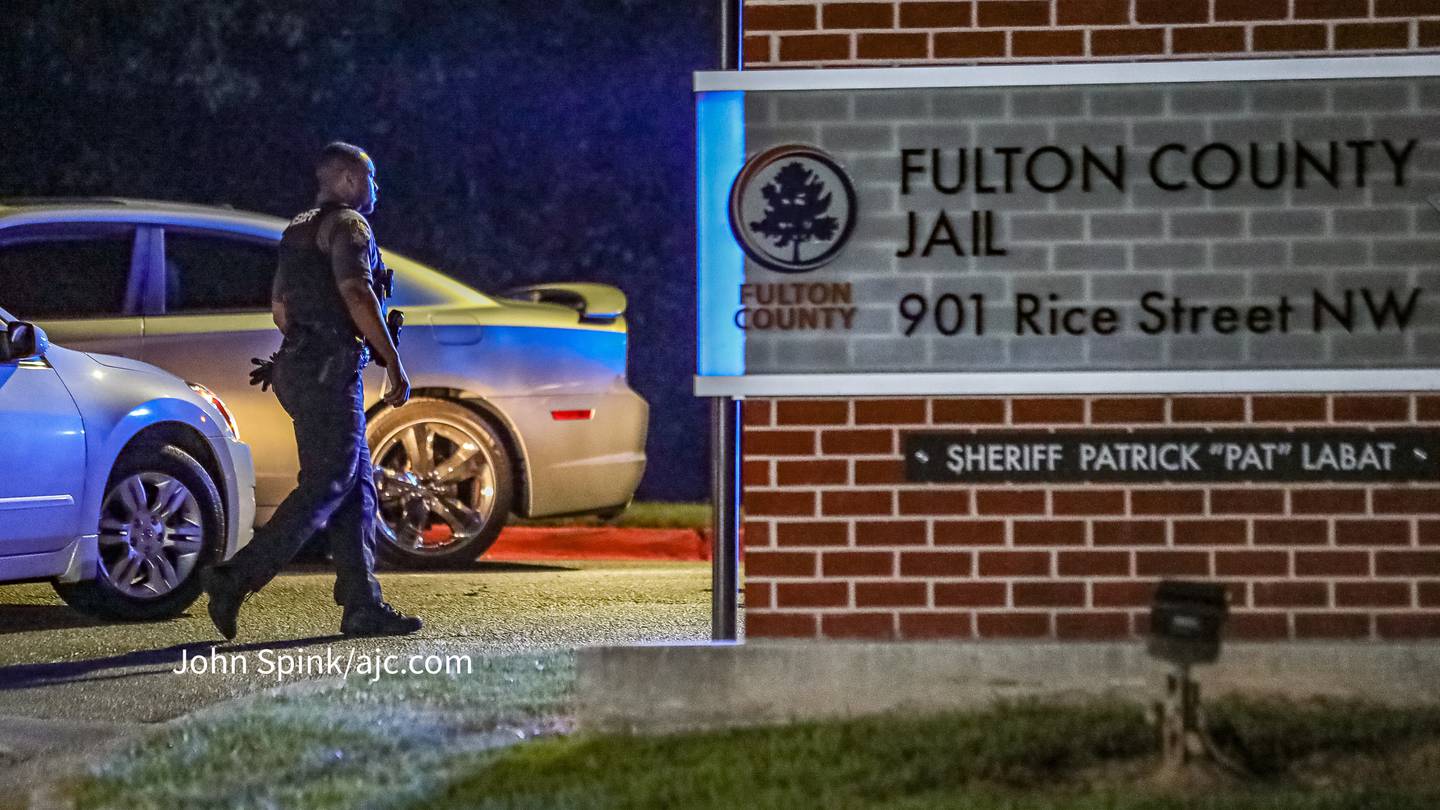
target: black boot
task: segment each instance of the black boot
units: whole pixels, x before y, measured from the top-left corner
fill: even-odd
[[[250,591],[237,582],[233,572],[229,567],[221,565],[206,569],[204,573],[204,588],[209,598],[207,610],[213,624],[227,642],[236,638],[238,614],[243,603],[249,595]]]
[[[385,602],[375,604],[365,604],[358,606],[347,606],[342,617],[341,632],[347,636],[391,636],[412,634],[423,627],[423,621],[417,617],[404,615]]]

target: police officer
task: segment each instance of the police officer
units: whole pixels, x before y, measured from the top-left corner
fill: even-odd
[[[340,631],[347,635],[395,635],[415,632],[423,625],[419,618],[403,615],[383,601],[373,570],[377,496],[365,431],[361,374],[371,346],[387,371],[386,405],[397,408],[408,400],[410,384],[383,316],[374,275],[382,267],[373,234],[364,215],[372,212],[378,191],[373,160],[359,147],[336,141],[323,149],[315,171],[320,185],[315,207],[296,216],[282,235],[279,264],[272,291],[272,314],[284,340],[270,367],[262,363],[256,378],[271,383],[282,406],[293,419],[300,464],[298,485],[249,544],[227,563],[210,570],[206,582],[211,620],[227,640],[235,638],[241,601],[270,581],[315,532],[327,525],[337,576],[333,597],[344,609]]]

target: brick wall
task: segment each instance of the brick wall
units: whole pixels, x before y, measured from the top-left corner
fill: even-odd
[[[834,2],[786,1],[744,3],[744,58],[747,67],[924,64],[1085,59],[1198,58],[1219,54],[1256,56],[1385,53],[1440,48],[1440,4],[1432,0],[977,0]]]
[[[904,484],[898,434],[909,429],[985,430],[1045,427],[1234,427],[1238,425],[1440,425],[1440,396],[1264,396],[748,400],[744,407],[744,452],[747,632],[751,637],[1000,638],[1114,639],[1142,635],[1154,581],[1168,575],[1226,582],[1232,597],[1231,637],[1252,639],[1403,638],[1440,636],[1440,486],[1004,485],[965,487]]]
[[[1113,639],[1140,636],[1155,581],[1169,575],[1227,582],[1233,598],[1232,638],[1271,639],[1440,637],[1440,487],[1415,485],[1069,485],[959,487],[904,483],[898,435],[908,429],[986,430],[1056,428],[1433,425],[1440,429],[1440,395],[1355,396],[1338,394],[1313,396],[1238,396],[748,400],[743,427],[747,635],[751,637]],[[953,2],[785,2],[746,2],[744,40],[746,68],[1389,53],[1440,50],[1440,3],[1435,0],[960,0]]]

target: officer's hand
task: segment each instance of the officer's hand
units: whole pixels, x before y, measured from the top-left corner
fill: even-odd
[[[251,362],[257,367],[250,372],[250,385],[259,385],[262,391],[266,391],[273,383],[275,354],[271,354],[270,359],[251,358]]]
[[[386,404],[393,408],[397,408],[405,404],[410,396],[410,383],[407,375],[402,365],[397,362],[387,368],[387,390],[383,397]]]

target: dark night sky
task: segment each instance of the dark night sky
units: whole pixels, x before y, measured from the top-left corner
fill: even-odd
[[[311,161],[320,144],[338,138],[362,144],[375,155],[381,172],[382,206],[373,219],[382,242],[488,292],[538,280],[588,280],[616,284],[630,296],[631,382],[652,404],[650,469],[639,495],[652,499],[704,499],[707,473],[705,407],[689,393],[694,364],[693,104],[689,73],[717,66],[714,0],[560,0],[551,3],[370,0],[298,4],[276,0],[118,0],[104,3],[34,2],[12,5],[0,37],[0,105],[8,119],[0,134],[0,196],[108,194],[226,204],[288,217],[309,202]]]

